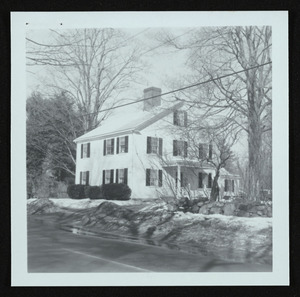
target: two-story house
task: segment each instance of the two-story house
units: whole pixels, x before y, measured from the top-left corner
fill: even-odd
[[[215,171],[208,163],[202,163],[189,152],[189,144],[184,132],[188,124],[188,113],[183,102],[178,101],[162,104],[161,89],[151,87],[144,90],[144,99],[151,98],[143,101],[143,108],[130,113],[123,110],[117,115],[106,120],[104,124],[74,140],[77,145],[76,184],[100,185],[110,183],[125,183],[132,189],[132,198],[156,198],[162,196],[186,196],[193,197],[209,195]],[[224,194],[231,195],[238,190],[238,178],[224,171],[219,180]],[[199,145],[198,154],[212,154],[213,146],[204,143]],[[204,151],[204,147],[209,148]]]

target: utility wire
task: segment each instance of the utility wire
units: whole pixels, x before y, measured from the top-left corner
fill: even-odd
[[[109,108],[103,109],[102,110],[97,112],[84,114],[78,117],[82,117],[86,116],[100,113],[115,109],[134,104],[144,101],[148,100],[162,96],[167,95],[174,93],[191,88],[204,84],[218,80],[237,74],[244,72],[261,67],[270,64],[272,64],[272,61],[266,63],[255,66],[228,74],[214,78],[210,79],[194,84],[170,91],[154,96],[147,98],[140,99],[133,102],[126,103],[124,104]],[[189,101],[182,99],[177,98],[178,101],[189,102],[196,103],[193,101]]]

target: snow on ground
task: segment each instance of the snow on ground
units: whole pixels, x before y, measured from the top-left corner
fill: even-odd
[[[100,199],[92,199],[92,200],[88,198],[84,199],[59,198],[49,198],[49,200],[53,202],[56,206],[66,208],[77,209],[85,209],[99,206],[99,205],[108,200]],[[131,205],[136,205],[141,204],[141,200],[130,199],[132,200],[122,201],[109,200],[109,202],[112,202],[120,206]],[[40,198],[31,198],[27,200],[27,204],[29,204],[35,201]]]
[[[272,218],[264,217],[251,217],[253,218],[245,217],[227,216],[219,214],[215,214],[207,215],[190,213],[176,212],[175,215],[174,219],[179,220],[186,220],[191,222],[194,221],[201,221],[209,219],[216,219],[222,221],[225,225],[240,224],[252,229],[253,231],[258,230],[264,229],[265,228],[272,227]]]

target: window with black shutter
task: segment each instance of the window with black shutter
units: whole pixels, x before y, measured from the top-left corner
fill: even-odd
[[[212,175],[210,172],[208,175],[208,186],[206,187],[211,188],[212,186]]]
[[[203,188],[203,174],[204,173],[200,172],[198,174],[198,188]]]
[[[128,151],[128,136],[124,136],[122,137],[118,137],[117,140],[117,154],[122,153],[127,153]]]
[[[81,147],[81,158],[89,158],[90,156],[90,143],[84,143],[86,144],[82,144]]]
[[[183,127],[187,127],[187,112],[185,111],[179,110],[175,110],[173,114],[173,124],[177,126]]]
[[[162,154],[162,140],[161,138],[153,137],[147,137],[147,154]]]

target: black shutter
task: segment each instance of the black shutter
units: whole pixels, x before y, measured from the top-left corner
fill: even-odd
[[[113,183],[114,177],[114,171],[115,170],[111,169],[110,174],[110,183]]]
[[[86,185],[89,185],[89,171],[86,171]]]
[[[159,155],[162,156],[163,142],[162,138],[159,138]]]
[[[105,157],[106,153],[106,140],[104,140],[103,143],[103,154]]]
[[[225,192],[229,191],[228,190],[228,181],[229,180],[225,179]]]
[[[151,153],[151,137],[147,137],[147,154]]]
[[[208,188],[211,188],[212,186],[212,177],[211,173],[209,173],[208,178]]]
[[[90,143],[88,143],[87,146],[87,156],[89,159],[90,155]]]
[[[146,169],[146,186],[150,186],[150,169]]]
[[[119,170],[117,168],[116,171],[116,178],[115,183],[118,183],[118,174]]]
[[[128,136],[125,136],[125,151],[127,154],[128,150]]]
[[[159,184],[158,182],[159,187],[162,187],[162,170],[158,170],[159,178]]]
[[[128,170],[126,167],[124,170],[124,184],[126,184],[127,186],[128,180]]]
[[[81,158],[83,158],[83,144],[81,144]]]
[[[181,172],[180,177],[180,186],[183,187],[184,186],[183,183],[183,172]]]
[[[119,154],[119,137],[117,137],[117,149],[116,153]]]
[[[178,125],[178,112],[176,109],[173,114],[173,123],[174,125]]]
[[[105,184],[105,170],[103,170],[102,180],[102,184]]]
[[[184,156],[186,159],[187,155],[187,151],[188,145],[186,141],[184,141]]]
[[[112,139],[112,154],[114,154],[114,139]]]
[[[178,172],[176,170],[176,180],[175,178],[176,183],[176,187],[177,189],[178,181]]]
[[[80,172],[80,180],[79,184],[82,184],[82,172]]]
[[[208,155],[208,144],[204,144],[203,147],[203,159],[207,159]]]
[[[211,161],[212,157],[212,146],[213,148],[212,144],[209,144],[209,158]]]
[[[187,111],[184,111],[184,127],[187,127]]]
[[[199,144],[199,159],[202,160],[204,159],[204,151],[203,144]]]
[[[173,140],[173,156],[177,156],[177,140]]]
[[[232,192],[234,192],[234,180],[232,180]]]
[[[203,188],[203,176],[202,172],[199,172],[198,175],[198,188]]]

